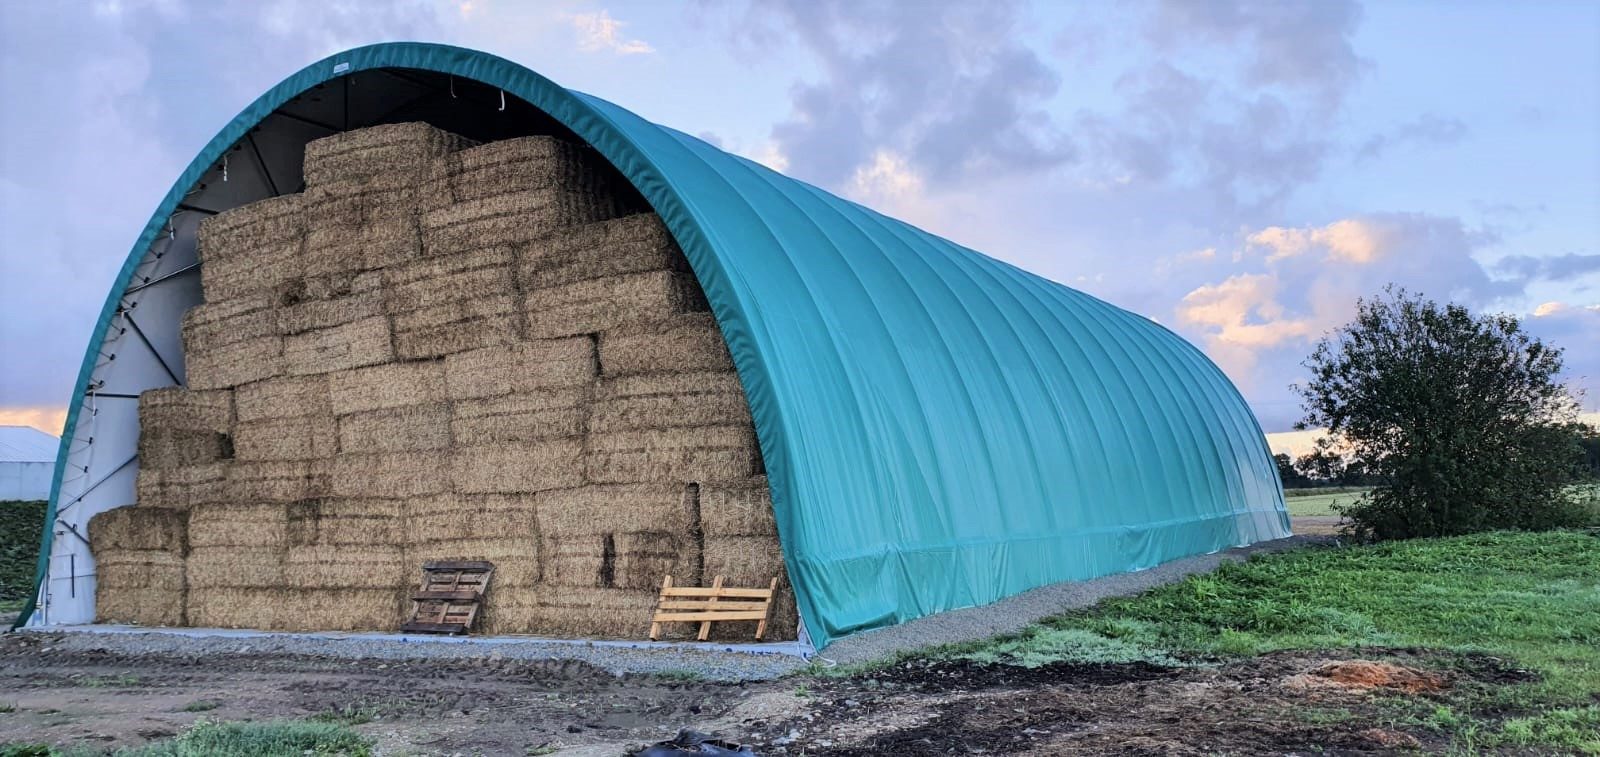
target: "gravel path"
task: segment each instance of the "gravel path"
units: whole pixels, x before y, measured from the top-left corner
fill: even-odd
[[[592,643],[509,637],[470,638],[410,637],[388,634],[301,634],[197,629],[157,630],[123,626],[83,626],[64,629],[25,631],[49,639],[47,645],[65,652],[103,651],[115,654],[193,657],[207,654],[302,655],[347,659],[400,660],[461,659],[516,660],[577,660],[616,674],[679,674],[691,672],[706,681],[750,681],[777,678],[809,666],[804,650],[797,643],[736,646],[602,642]],[[975,640],[1018,631],[1038,620],[1111,597],[1131,595],[1262,552],[1273,552],[1330,540],[1326,537],[1297,536],[1269,542],[1171,561],[1147,570],[1043,587],[986,606],[952,611],[846,637],[823,650],[816,658],[824,665],[861,663],[930,646]]]

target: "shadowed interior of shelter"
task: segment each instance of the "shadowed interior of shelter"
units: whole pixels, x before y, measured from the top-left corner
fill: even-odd
[[[497,566],[481,622],[486,633],[643,638],[663,575],[700,585],[721,574],[730,585],[781,585],[767,638],[793,639],[797,624],[750,412],[715,318],[673,237],[634,189],[607,163],[536,110],[523,115],[521,132],[479,126],[470,139],[417,120],[346,131],[306,143],[300,179],[276,178],[301,189],[211,215],[197,230],[204,302],[182,318],[186,386],[150,390],[140,395],[137,504],[105,511],[90,522],[89,537],[98,568],[97,617],[102,622],[289,630],[393,630],[404,618],[424,560],[490,560]],[[451,82],[403,106],[408,115],[448,126],[449,99],[486,94]],[[720,638],[748,638],[747,624],[722,624]]]

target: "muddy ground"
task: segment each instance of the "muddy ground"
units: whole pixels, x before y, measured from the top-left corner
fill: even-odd
[[[201,717],[222,720],[324,717],[342,719],[378,741],[380,754],[523,755],[557,749],[573,754],[619,754],[688,725],[751,744],[762,754],[855,755],[976,754],[1358,754],[1444,749],[1444,736],[1423,729],[1388,726],[1395,696],[1444,701],[1474,687],[1523,680],[1529,675],[1489,658],[1394,650],[1353,653],[1280,653],[1228,665],[1169,668],[1145,664],[1049,666],[1031,669],[923,659],[847,678],[797,676],[770,682],[736,684],[615,676],[580,663],[506,660],[383,662],[242,653],[191,658],[56,650],[41,635],[13,634],[0,639],[0,742],[42,742],[116,748],[169,737]]]

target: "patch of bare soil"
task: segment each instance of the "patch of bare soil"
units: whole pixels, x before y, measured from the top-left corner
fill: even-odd
[[[1203,754],[1369,754],[1445,747],[1443,736],[1423,730],[1409,732],[1379,725],[1378,696],[1408,696],[1444,700],[1457,685],[1515,680],[1521,675],[1491,658],[1466,660],[1407,650],[1361,651],[1377,660],[1335,653],[1277,653],[1218,667],[1168,668],[1142,663],[1123,665],[1055,665],[1025,669],[957,661],[913,661],[867,675],[820,685],[809,712],[780,722],[749,722],[753,743],[761,754],[852,755],[1058,754],[1198,755]]]
[[[1031,669],[957,661],[916,660],[844,679],[797,678],[739,685],[614,676],[582,663],[485,659],[470,661],[357,661],[240,652],[190,657],[73,652],[50,648],[39,636],[0,636],[0,693],[0,740],[125,747],[177,734],[199,717],[227,720],[339,716],[378,740],[381,754],[522,755],[545,748],[589,747],[582,754],[612,754],[669,737],[684,726],[751,744],[761,755],[1133,754],[1367,754],[1444,748],[1439,734],[1380,725],[1377,698],[1400,696],[1443,701],[1469,686],[1521,682],[1530,676],[1491,657],[1442,656],[1419,650],[1363,650],[1346,653],[1280,653],[1218,666],[1171,668],[1147,664],[1105,665],[1056,664]]]

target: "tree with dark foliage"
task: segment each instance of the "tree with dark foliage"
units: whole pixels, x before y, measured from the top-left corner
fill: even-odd
[[[1282,486],[1286,489],[1308,488],[1315,485],[1315,482],[1297,470],[1290,456],[1286,453],[1278,453],[1273,456],[1278,472]]]
[[[1299,427],[1325,426],[1330,436],[1379,483],[1378,489],[1344,510],[1358,536],[1380,539],[1453,535],[1493,529],[1542,529],[1575,524],[1584,513],[1563,491],[1578,476],[1582,453],[1571,427],[1578,405],[1557,378],[1562,366],[1561,350],[1528,335],[1514,316],[1475,315],[1457,304],[1441,305],[1391,286],[1380,298],[1359,300],[1356,319],[1323,339],[1305,363],[1312,377],[1296,388],[1307,412]]]

